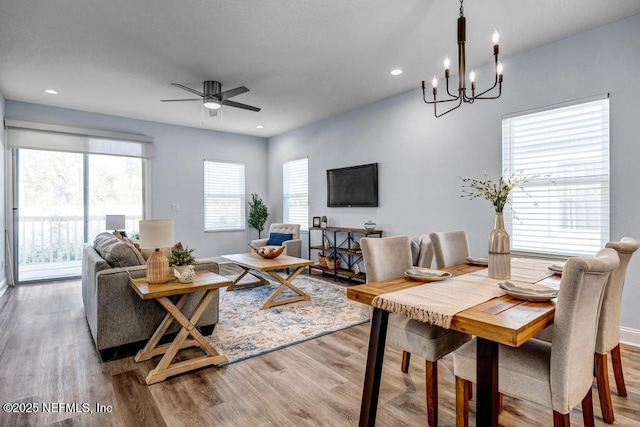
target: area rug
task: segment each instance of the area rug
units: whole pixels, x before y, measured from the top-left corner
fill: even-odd
[[[220,366],[240,361],[327,334],[369,321],[369,309],[367,305],[348,300],[346,296],[346,287],[317,279],[303,274],[294,279],[293,284],[311,297],[311,301],[301,301],[261,310],[260,307],[277,286],[274,280],[270,279],[271,284],[259,287],[250,287],[228,292],[224,289],[220,289],[219,320],[209,338],[213,345],[222,351],[228,357],[228,362]],[[296,295],[293,291],[286,289],[277,298],[281,298]]]

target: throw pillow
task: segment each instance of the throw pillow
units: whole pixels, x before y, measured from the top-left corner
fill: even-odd
[[[101,247],[99,253],[111,267],[125,267],[143,265],[145,264],[145,260],[136,248],[131,244],[115,238],[109,242],[105,242]]]
[[[291,240],[293,235],[290,233],[270,233],[269,238],[267,245],[280,246],[282,246],[283,242],[290,240]]]

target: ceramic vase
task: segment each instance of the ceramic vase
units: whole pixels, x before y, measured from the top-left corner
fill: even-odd
[[[490,232],[488,250],[488,277],[498,279],[510,279],[510,267],[511,263],[510,252],[510,241],[509,236],[504,226],[503,212],[496,212],[494,229]]]

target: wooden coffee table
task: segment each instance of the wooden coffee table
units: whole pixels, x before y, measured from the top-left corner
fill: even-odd
[[[261,286],[269,284],[269,281],[255,274],[251,271],[266,272],[281,284],[265,301],[260,309],[265,309],[289,303],[306,300],[310,300],[310,296],[292,284],[292,282],[306,267],[314,264],[314,262],[309,260],[285,255],[280,255],[273,259],[265,259],[254,253],[223,255],[222,257],[231,261],[235,264],[244,269],[244,272],[234,280],[232,285],[227,288],[227,291],[231,291],[248,286]],[[287,288],[292,290],[299,295],[275,300],[276,297]],[[245,284],[238,283],[246,274],[250,274],[258,279],[258,281]],[[274,270],[292,269],[296,269],[286,277],[281,276]]]
[[[196,276],[192,283],[181,283],[173,277],[165,284],[149,284],[146,277],[135,279],[130,279],[129,284],[143,300],[156,299],[167,312],[165,317],[143,349],[138,352],[133,360],[137,362],[148,360],[159,355],[164,355],[155,369],[151,370],[145,380],[148,385],[163,381],[169,377],[203,367],[222,363],[227,361],[227,357],[213,347],[209,341],[199,332],[195,325],[213,299],[217,295],[216,290],[231,285],[231,281],[225,277],[206,271],[197,271]],[[180,349],[198,346],[206,355],[175,363],[171,363]],[[206,291],[188,319],[181,310],[190,294],[199,291]],[[158,345],[160,340],[174,320],[182,326],[172,343]],[[169,296],[181,295],[176,304],[170,301]],[[192,339],[186,339],[190,335]]]

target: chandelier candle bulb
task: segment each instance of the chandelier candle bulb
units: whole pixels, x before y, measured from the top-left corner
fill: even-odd
[[[495,46],[497,46],[499,42],[499,38],[500,38],[498,31],[494,28],[494,30],[492,36],[492,41]]]

